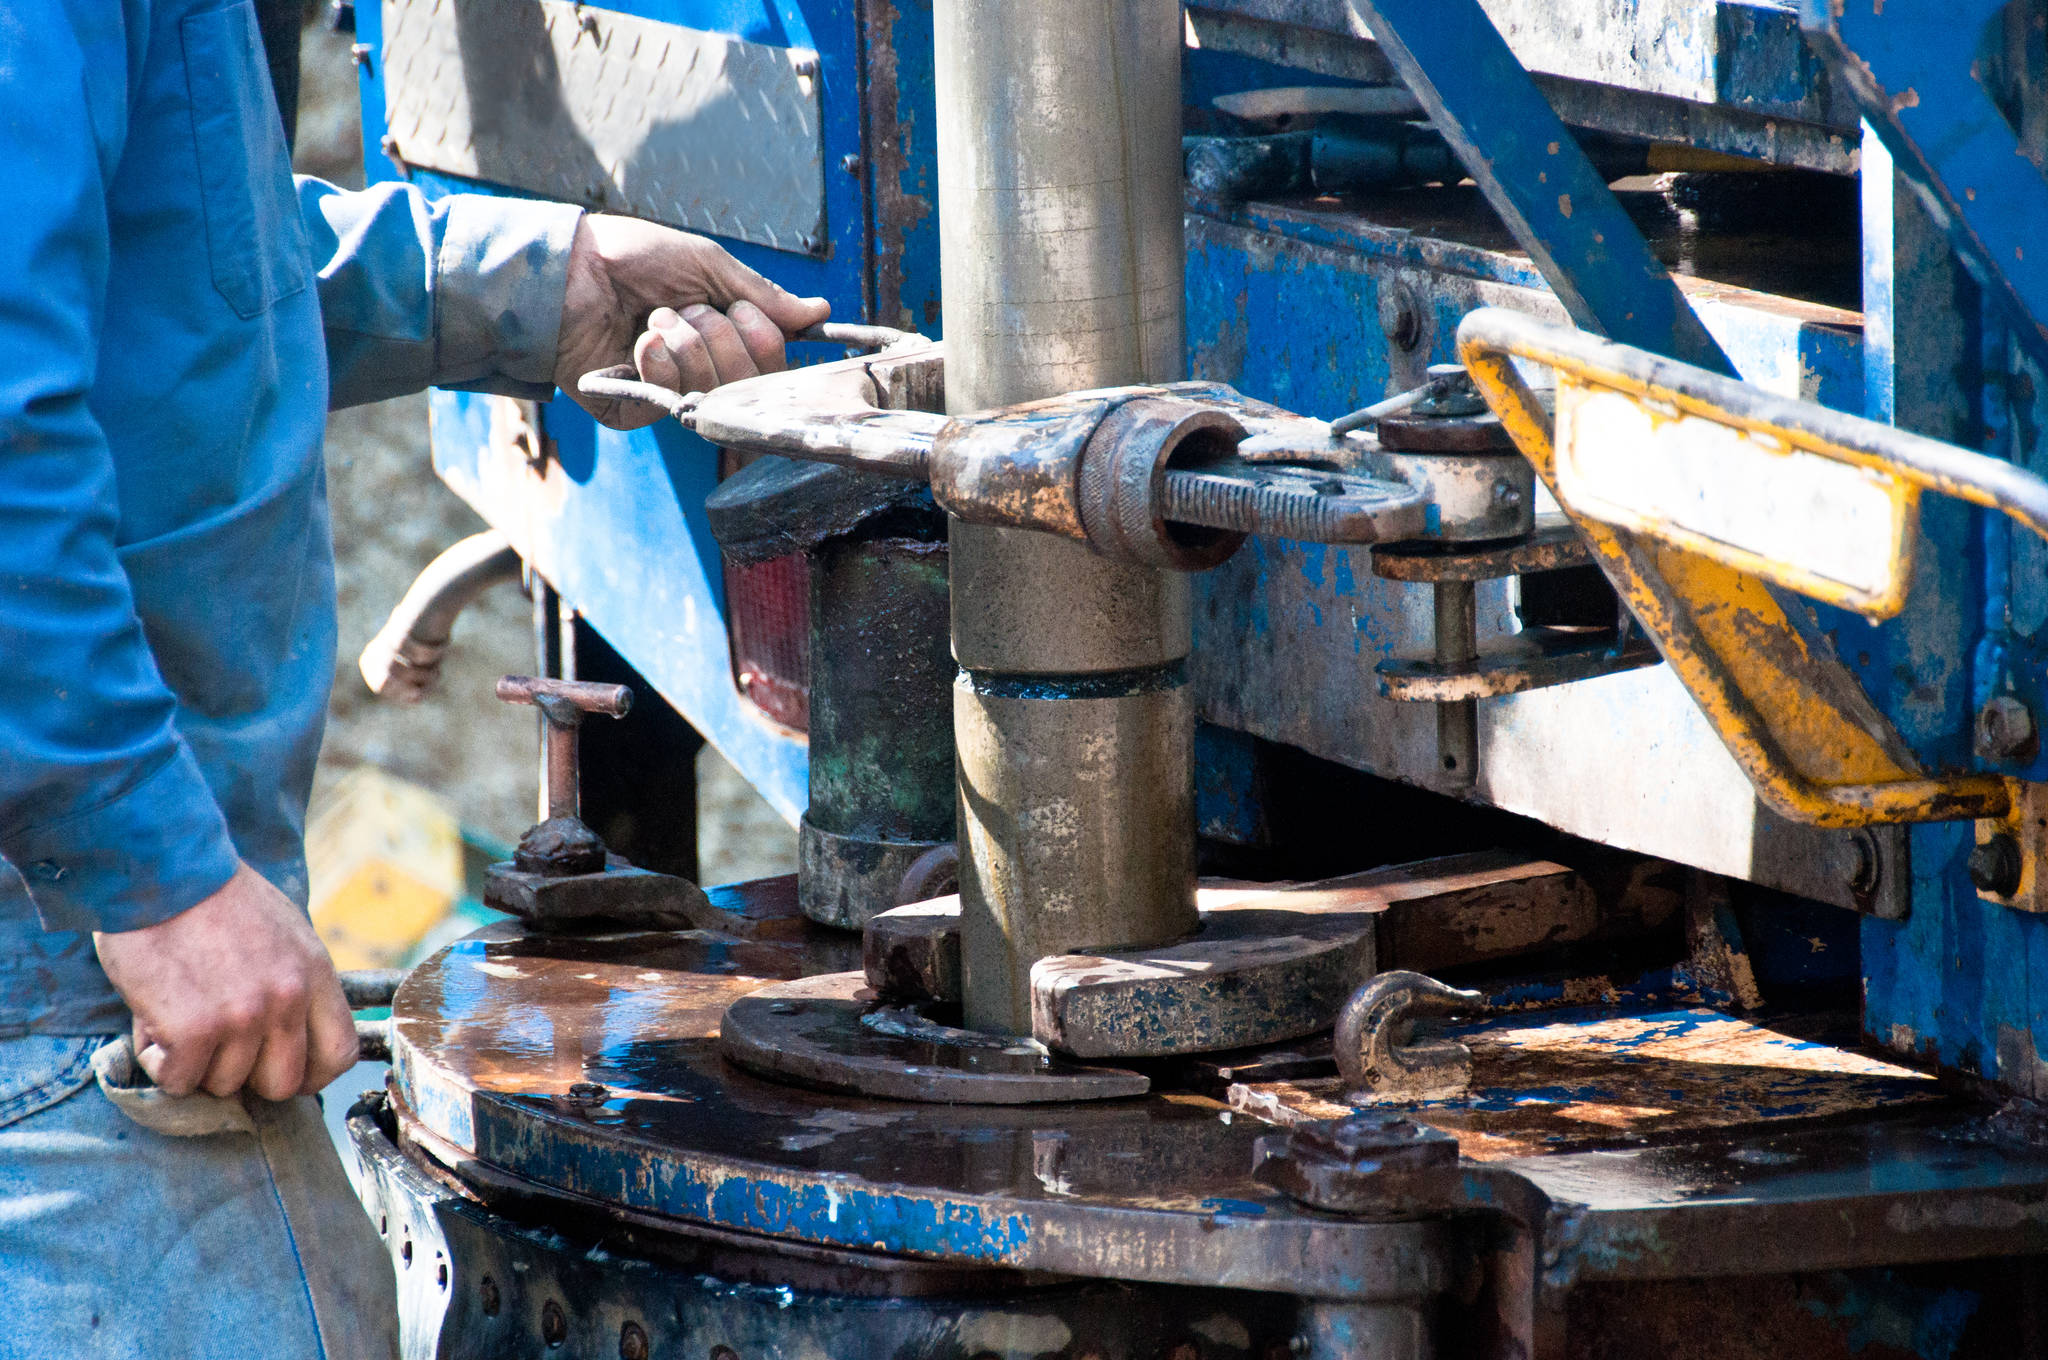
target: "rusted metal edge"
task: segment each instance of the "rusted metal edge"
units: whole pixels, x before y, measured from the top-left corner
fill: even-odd
[[[1591,679],[1661,664],[1662,658],[1652,643],[1636,634],[1617,644],[1611,637],[1531,629],[1486,644],[1470,668],[1450,668],[1430,658],[1393,658],[1377,664],[1380,693],[1386,698],[1405,701],[1448,703],[1495,697]]]
[[[1580,531],[1564,518],[1540,519],[1530,537],[1510,544],[1444,552],[1423,551],[1416,543],[1379,545],[1372,558],[1373,574],[1383,579],[1406,582],[1481,581],[1589,565],[1595,560]]]

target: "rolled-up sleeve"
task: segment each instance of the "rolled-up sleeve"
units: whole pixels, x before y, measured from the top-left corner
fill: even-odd
[[[106,436],[89,405],[104,314],[110,248],[105,178],[119,154],[123,54],[118,32],[104,30],[114,6],[0,6],[0,162],[10,167],[0,226],[0,301],[0,853],[20,870],[46,929],[122,931],[155,924],[199,902],[227,881],[238,861],[223,815],[175,725],[177,706],[152,657],[116,547],[119,518],[114,465]]]
[[[569,256],[581,210],[569,205],[465,194],[430,201],[413,186],[388,184],[347,192],[317,179],[302,177],[298,183],[301,208],[316,266],[330,368],[330,407],[337,409],[439,386],[540,400],[550,397]]]

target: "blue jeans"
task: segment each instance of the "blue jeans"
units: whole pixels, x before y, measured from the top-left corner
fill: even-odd
[[[247,1130],[177,1137],[146,1126],[110,1099],[107,1075],[95,1075],[92,1058],[104,1039],[32,1036],[0,1040],[0,1360],[101,1357],[177,1360],[249,1355],[288,1360],[392,1360],[396,1355],[395,1283],[387,1253],[352,1192],[311,1097],[275,1104],[249,1099]]]

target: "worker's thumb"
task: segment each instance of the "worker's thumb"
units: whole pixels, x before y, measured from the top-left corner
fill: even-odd
[[[721,309],[729,308],[733,303],[744,300],[756,306],[787,335],[794,335],[829,318],[831,304],[825,297],[799,297],[729,255],[726,276],[721,282],[727,295],[718,301]]]

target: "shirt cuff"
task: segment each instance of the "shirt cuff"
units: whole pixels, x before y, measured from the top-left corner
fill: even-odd
[[[450,197],[436,265],[435,365],[436,385],[541,399],[551,396],[571,248],[583,209],[570,205],[465,194]]]
[[[45,930],[121,932],[151,927],[196,905],[228,882],[238,868],[238,856],[217,803],[191,752],[180,744],[173,757],[120,796],[92,808],[11,836],[0,851],[20,871]]]

